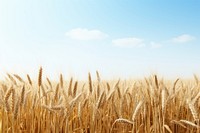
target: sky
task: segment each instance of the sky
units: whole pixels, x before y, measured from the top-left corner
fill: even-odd
[[[0,77],[8,73],[24,75],[28,73],[32,76],[36,76],[41,65],[45,74],[52,78],[59,77],[60,72],[68,77],[73,76],[79,79],[87,78],[87,73],[91,72],[94,76],[97,69],[103,78],[115,78],[113,77],[130,78],[145,77],[151,74],[157,74],[161,76],[172,78],[181,77],[192,77],[194,73],[200,74],[200,0],[134,0],[16,0],[0,0]]]

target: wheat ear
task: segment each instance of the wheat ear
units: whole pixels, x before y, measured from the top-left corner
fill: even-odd
[[[10,112],[10,108],[9,101],[8,101],[11,94],[13,90],[11,89],[9,89],[6,94],[5,97],[5,105],[7,112]]]
[[[19,75],[15,74],[14,73],[14,77],[20,81],[20,82],[25,83],[25,82]]]
[[[27,78],[30,85],[32,86],[32,81],[29,75],[27,73]]]
[[[74,85],[73,93],[73,97],[77,96],[76,95],[77,90],[78,86],[78,81],[76,81]]]
[[[14,83],[12,84],[15,84],[16,86],[17,83],[15,79],[9,74],[7,73],[8,78]]]
[[[21,93],[20,105],[21,107],[24,103],[25,95],[25,87],[23,85]]]
[[[72,88],[73,78],[71,77],[68,89],[68,96],[72,95]]]
[[[97,81],[100,82],[101,80],[100,76],[98,71],[96,71]]]
[[[132,121],[135,121],[137,115],[143,103],[143,101],[140,101],[137,105],[134,112],[133,113],[132,117]]]
[[[89,90],[91,94],[93,90],[92,86],[92,82],[91,75],[92,74],[88,73],[88,77],[89,85]]]
[[[63,80],[63,76],[64,75],[60,74],[60,87],[63,88],[63,83],[64,85]]]
[[[39,70],[38,81],[38,86],[40,87],[42,84],[42,72],[43,70],[41,66]]]

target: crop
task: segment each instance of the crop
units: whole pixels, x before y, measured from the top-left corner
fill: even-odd
[[[200,99],[200,83],[198,77],[194,75],[194,80],[184,80],[178,79],[174,81],[159,79],[156,74],[142,80],[102,80],[99,73],[97,71],[94,79],[89,72],[88,75],[88,81],[80,81],[76,80],[72,77],[66,81],[61,73],[59,82],[51,81],[48,77],[44,79],[42,68],[40,68],[37,81],[33,81],[28,74],[26,80],[16,74],[7,74],[7,79],[0,82],[0,132],[10,132],[15,133],[22,132],[33,133],[37,132],[46,133],[54,132],[79,133],[114,133],[118,132],[133,133],[190,133],[199,132],[200,124],[199,126]]]

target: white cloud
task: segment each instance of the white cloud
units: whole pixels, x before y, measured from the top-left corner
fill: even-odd
[[[89,30],[85,28],[75,28],[77,29],[73,29],[67,32],[66,33],[65,35],[70,38],[72,39],[79,40],[87,40],[85,41],[92,40],[97,40],[106,39],[104,38],[108,37],[108,35],[98,30]]]
[[[141,47],[145,46],[144,41],[142,39],[138,38],[137,38],[131,37],[133,38],[123,38],[112,40],[112,43],[117,46],[124,47]]]
[[[177,43],[186,43],[194,40],[195,38],[195,37],[188,34],[185,34],[178,36],[172,39],[172,42]]]
[[[150,42],[151,48],[155,48],[154,49],[162,47],[163,46],[159,43],[154,42]]]

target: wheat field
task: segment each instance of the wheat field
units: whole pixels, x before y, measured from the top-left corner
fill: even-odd
[[[91,77],[89,72],[87,81],[76,81],[73,77],[70,79],[64,79],[62,74],[60,74],[60,81],[58,82],[51,81],[48,77],[44,77],[42,73],[42,68],[40,68],[37,81],[32,79],[28,74],[26,79],[24,79],[17,74],[7,74],[6,80],[0,82],[0,132],[5,133],[194,133],[200,131],[199,126],[200,98],[200,83],[197,76],[194,75],[194,79],[188,80],[184,80],[178,79],[174,81],[161,79],[156,74],[142,80],[103,80],[97,71],[95,77]]]

